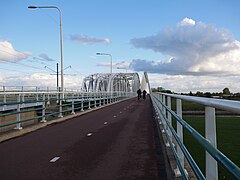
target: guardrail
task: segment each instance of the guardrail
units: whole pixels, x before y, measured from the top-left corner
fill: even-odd
[[[153,105],[159,121],[163,128],[174,156],[176,160],[178,167],[175,171],[176,175],[181,175],[184,179],[188,179],[186,171],[184,168],[184,157],[187,159],[194,172],[198,179],[205,179],[218,180],[218,170],[217,165],[220,165],[232,175],[235,179],[240,179],[240,168],[235,164],[221,152],[216,148],[216,143],[217,139],[216,134],[216,127],[215,108],[232,112],[240,114],[240,102],[236,101],[224,100],[208,98],[203,98],[188,96],[172,94],[160,93],[152,93],[150,94],[153,104]],[[185,121],[182,118],[182,100],[189,101],[201,104],[205,106],[205,138],[200,134]],[[203,174],[183,143],[183,128],[185,128],[200,144],[206,152],[206,177]],[[176,113],[172,110],[171,103],[171,98],[175,98],[177,107],[176,108]],[[172,117],[176,119],[177,123],[177,133],[172,125]],[[173,142],[174,137],[177,143],[177,148],[175,149]]]
[[[135,95],[135,93],[117,92],[101,92],[97,93],[69,92],[64,92],[64,96],[59,92],[0,92],[0,132],[14,128],[19,130],[23,128],[24,125],[29,125],[29,121],[31,123],[45,122],[58,117],[62,117],[69,114],[75,114],[76,111],[82,111],[100,106],[114,102],[124,98],[130,97]]]

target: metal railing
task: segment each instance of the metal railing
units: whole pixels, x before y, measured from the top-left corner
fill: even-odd
[[[180,174],[184,179],[188,179],[188,176],[184,167],[184,157],[187,159],[195,174],[198,179],[218,179],[218,164],[230,173],[235,179],[240,179],[240,168],[221,152],[216,148],[216,125],[215,108],[232,112],[240,114],[240,102],[238,101],[224,100],[208,98],[203,98],[188,96],[172,94],[160,93],[150,93],[154,108],[160,124],[162,124],[165,133],[169,144],[172,150],[177,163],[178,168],[175,170],[175,174]],[[194,102],[205,106],[205,137],[204,137],[188,124],[182,117],[182,100],[187,101]],[[183,128],[185,128],[198,142],[204,149],[206,153],[206,173],[205,177],[183,143]],[[176,98],[176,113],[172,109],[171,102],[171,98]],[[172,117],[176,119],[177,125],[176,132],[172,125]],[[176,150],[173,143],[173,142],[173,137],[177,143]]]
[[[52,119],[65,116],[69,114],[75,114],[76,111],[82,111],[100,106],[114,102],[124,98],[127,98],[135,95],[135,93],[117,92],[101,92],[97,93],[69,92],[64,92],[64,98],[59,98],[62,97],[60,92],[0,92],[0,133],[14,128],[19,130],[30,123],[46,122]]]
[[[57,91],[57,87],[53,87],[37,86],[0,86],[0,92],[53,92]],[[67,92],[82,92],[82,90],[81,89],[71,88],[73,89],[69,88],[64,88],[64,91]]]

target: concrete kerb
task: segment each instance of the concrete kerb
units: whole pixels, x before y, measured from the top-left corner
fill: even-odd
[[[37,130],[45,127],[51,124],[55,123],[59,123],[64,121],[69,120],[75,117],[83,115],[90,112],[95,111],[108,106],[121,102],[134,98],[136,97],[133,97],[124,99],[114,102],[110,103],[112,104],[107,104],[99,106],[95,108],[89,109],[83,111],[77,112],[74,114],[68,115],[64,117],[59,118],[49,121],[48,121],[45,123],[40,123],[26,127],[21,130],[16,130],[9,132],[3,133],[5,134],[0,135],[0,143],[11,139],[14,138],[21,136],[26,134]]]

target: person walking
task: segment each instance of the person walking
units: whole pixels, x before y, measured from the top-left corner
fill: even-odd
[[[142,94],[141,89],[138,89],[137,93],[138,95],[138,100],[140,100],[141,96],[141,92]]]
[[[145,89],[143,92],[143,97],[144,101],[146,99],[146,95],[147,93]]]

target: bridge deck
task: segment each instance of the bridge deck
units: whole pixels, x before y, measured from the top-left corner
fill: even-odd
[[[152,110],[150,100],[140,101],[134,98],[82,115],[60,123],[56,123],[23,136],[0,143],[0,176],[1,180],[10,179],[80,179],[102,179],[106,180],[111,179],[165,179],[166,175],[165,169],[162,158],[162,153],[155,143],[156,131],[154,127]],[[60,157],[59,159],[54,157]],[[50,162],[51,160],[56,162]]]

